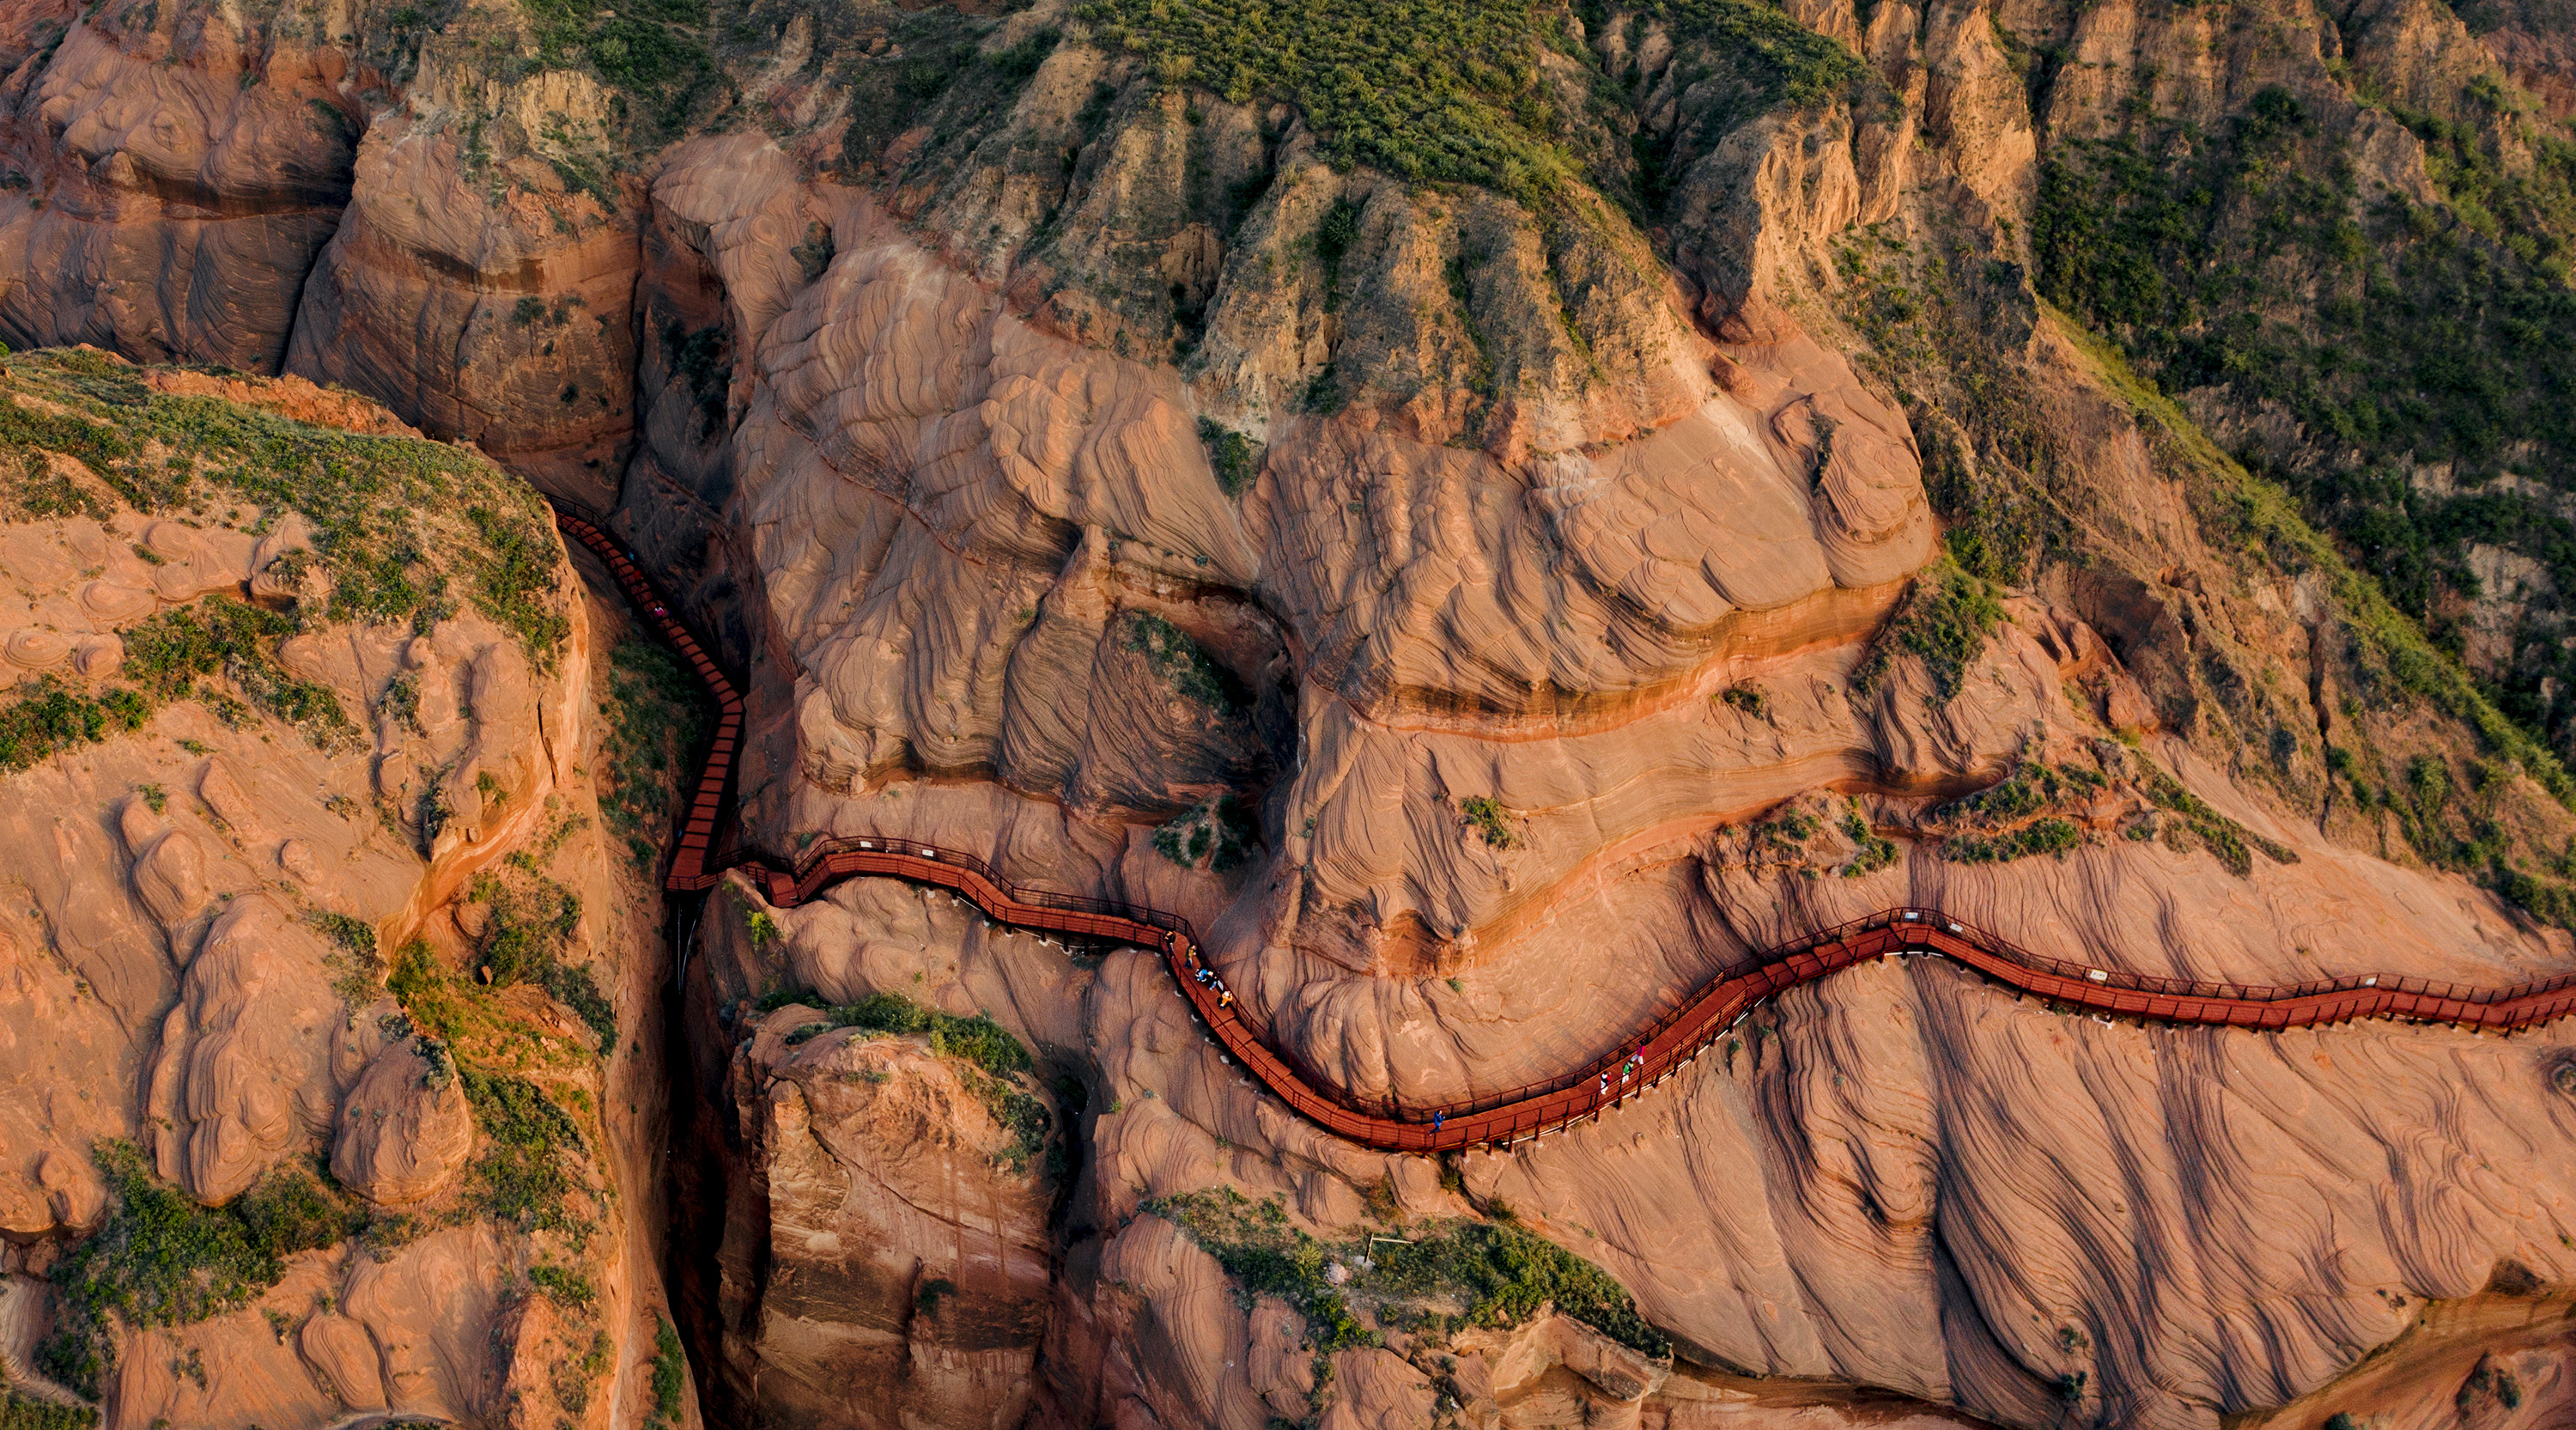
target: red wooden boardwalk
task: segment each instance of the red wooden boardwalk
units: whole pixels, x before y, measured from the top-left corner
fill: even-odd
[[[672,853],[665,887],[684,891],[710,888],[728,867],[739,867],[776,907],[794,907],[844,878],[891,877],[954,891],[996,922],[1028,929],[1157,949],[1181,992],[1228,1055],[1295,1111],[1337,1134],[1377,1149],[1423,1152],[1509,1144],[1592,1118],[1682,1070],[1764,999],[1869,959],[1921,953],[1949,957],[1998,982],[2073,1010],[2181,1024],[2276,1030],[2380,1017],[2508,1031],[2576,1013],[2576,972],[2507,988],[2480,988],[2364,973],[2286,987],[2166,980],[2041,957],[1932,909],[1893,909],[1812,934],[1722,974],[1595,1063],[1552,1082],[1466,1102],[1435,1106],[1363,1106],[1275,1053],[1240,1004],[1221,1008],[1216,990],[1196,980],[1200,949],[1189,921],[1169,912],[1009,884],[973,854],[870,836],[819,842],[787,867],[753,854],[716,857],[718,819],[742,737],[741,694],[630,556],[593,521],[558,507],[557,519],[564,532],[600,557],[646,619],[702,679],[719,707],[715,733]]]

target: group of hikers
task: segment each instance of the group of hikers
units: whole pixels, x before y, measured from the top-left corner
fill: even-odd
[[[1213,990],[1217,996],[1217,1000],[1219,1008],[1229,1008],[1235,998],[1213,971],[1203,966],[1197,966],[1193,975],[1196,982]]]
[[[1620,1087],[1624,1090],[1630,1081],[1641,1074],[1645,1063],[1645,1051],[1642,1045],[1618,1066],[1618,1078]],[[1606,1068],[1599,1076],[1598,1094],[1602,1097],[1608,1097],[1611,1092],[1611,1073]]]

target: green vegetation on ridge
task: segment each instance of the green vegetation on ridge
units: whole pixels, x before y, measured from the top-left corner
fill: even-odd
[[[306,423],[222,399],[158,392],[142,380],[141,370],[94,351],[67,349],[13,354],[0,388],[33,402],[0,400],[0,493],[22,518],[113,517],[119,505],[200,525],[299,511],[314,527],[310,555],[288,555],[281,575],[320,574],[294,618],[302,626],[348,619],[429,627],[469,603],[514,635],[533,663],[550,670],[571,630],[555,593],[567,573],[547,508],[534,491],[468,449],[416,438],[366,435]],[[47,458],[48,453],[75,460],[77,470]]]
[[[1491,188],[1527,203],[1576,177],[1559,139],[1572,118],[1567,91],[1550,70],[1549,51],[1589,71],[1594,61],[1576,33],[1574,12],[1529,0],[1421,0],[1397,6],[1354,0],[1087,0],[1074,11],[1108,50],[1139,53],[1162,84],[1200,86],[1239,104],[1262,98],[1285,100],[1303,110],[1336,166],[1365,165],[1413,182],[1456,182]],[[1653,0],[1643,11],[1763,79],[1771,102],[1811,105],[1833,98],[1861,76],[1860,62],[1839,44],[1809,31],[1775,7],[1750,0]],[[1582,21],[1608,24],[1609,12],[1586,8]]]
[[[1600,1268],[1518,1225],[1462,1220],[1420,1225],[1411,1239],[1356,1239],[1349,1243],[1326,1243],[1291,1225],[1278,1201],[1252,1202],[1230,1186],[1149,1200],[1143,1209],[1183,1227],[1245,1290],[1281,1296],[1305,1315],[1319,1355],[1380,1341],[1352,1306],[1355,1297],[1372,1307],[1382,1325],[1434,1334],[1472,1327],[1505,1327],[1525,1323],[1548,1306],[1650,1356],[1669,1354],[1669,1342],[1638,1314],[1627,1290]],[[1338,1287],[1327,1277],[1328,1266],[1338,1263],[1348,1275]]]
[[[932,1053],[955,1060],[962,1083],[988,1107],[997,1122],[1013,1135],[1013,1145],[998,1160],[1012,1171],[1022,1171],[1047,1148],[1047,1135],[1054,1119],[1043,1100],[1019,1088],[1016,1079],[1032,1070],[1034,1062],[1025,1044],[987,1015],[961,1017],[921,1006],[895,992],[878,992],[853,1004],[826,1008],[821,1020],[795,1029],[786,1039],[792,1046],[838,1029],[854,1029],[867,1037],[925,1035]],[[760,1000],[770,1010],[809,1000],[804,993],[780,991]]]
[[[198,679],[220,675],[248,698],[248,704],[297,728],[314,748],[338,755],[362,748],[365,740],[330,687],[291,676],[274,656],[275,643],[298,628],[291,618],[220,595],[164,611],[122,632],[127,654],[120,673],[133,685],[110,685],[92,695],[50,674],[19,683],[0,707],[0,770],[25,769],[57,753],[141,729],[161,705],[194,698],[204,699],[220,720],[237,725],[242,705],[221,691],[199,689]]]
[[[1995,626],[2009,618],[1986,582],[1944,561],[1915,580],[1877,637],[1871,652],[1851,677],[1853,694],[1868,697],[1885,677],[1898,651],[1918,657],[1932,680],[1934,708],[1945,705],[1960,691],[1968,670]]]
[[[2039,291],[2087,325],[2107,334],[2166,391],[2218,390],[2237,411],[2279,410],[2302,424],[2304,458],[2247,448],[2246,461],[2276,460],[2301,506],[2439,647],[2458,653],[2462,607],[2484,593],[2467,557],[2471,546],[2504,547],[2540,562],[2561,594],[2576,590],[2576,525],[2559,512],[2559,496],[2576,488],[2576,294],[2567,281],[2576,245],[2576,144],[2546,133],[2531,137],[2528,163],[2509,166],[2484,130],[2521,125],[2511,98],[2490,83],[2470,83],[2459,96],[2460,119],[2385,106],[2425,144],[2426,168],[2443,202],[2421,205],[2386,189],[2365,191],[2362,156],[2291,91],[2274,85],[2214,133],[2159,118],[2112,139],[2075,144],[2045,165],[2033,233]],[[2566,750],[2576,747],[2576,655],[2561,642],[2562,615],[2551,609],[2528,618],[2494,684],[2494,704]],[[2380,102],[2366,74],[2341,70],[2358,103]]]
[[[657,865],[672,830],[673,805],[682,781],[692,774],[686,762],[705,732],[706,712],[702,688],[673,652],[656,642],[628,638],[611,649],[607,697],[598,708],[608,721],[604,739],[602,816],[608,833],[627,848],[639,870],[648,873]]]
[[[154,1176],[141,1150],[122,1140],[102,1140],[94,1153],[109,1196],[108,1215],[98,1232],[70,1247],[51,1272],[60,1307],[56,1332],[38,1347],[37,1364],[45,1373],[88,1396],[98,1397],[116,1366],[116,1328],[184,1325],[246,1306],[283,1277],[289,1255],[335,1244],[353,1231],[360,1220],[300,1167],[280,1167],[228,1204],[210,1209]]]

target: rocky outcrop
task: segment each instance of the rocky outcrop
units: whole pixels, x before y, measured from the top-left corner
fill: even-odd
[[[342,1101],[330,1159],[334,1178],[378,1207],[402,1207],[422,1202],[445,1190],[462,1169],[476,1136],[466,1096],[443,1047],[417,1040],[389,1042],[372,1060]]]
[[[559,170],[532,156],[499,161],[471,152],[467,128],[584,132],[600,124],[608,99],[585,77],[555,73],[535,83],[501,87],[432,59],[408,87],[403,109],[373,118],[355,156],[352,200],[304,288],[284,366],[293,373],[366,391],[433,436],[469,441],[558,493],[601,507],[613,500],[629,431],[635,350],[629,322],[636,263],[633,223],[614,187],[568,189]]]
[[[1013,1425],[1026,1418],[1053,1291],[1044,1142],[1002,1120],[1004,1093],[989,1075],[907,1040],[816,1030],[816,1009],[789,1005],[760,1021],[730,1075],[750,1176],[730,1204],[762,1210],[727,1224],[722,1295],[728,1324],[721,1378],[738,1414],[760,1422],[855,1427]]]
[[[156,1139],[163,1173],[209,1203],[229,1202],[292,1149],[307,1142],[331,1121],[330,1036],[344,1011],[332,994],[319,940],[293,927],[273,900],[253,894],[236,900],[207,932],[182,981],[180,1002],[164,1022],[147,1104],[161,1133]]]
[[[0,333],[19,346],[92,342],[145,360],[211,363],[273,373],[285,353],[305,278],[350,197],[352,154],[364,111],[352,94],[362,76],[346,50],[230,11],[196,11],[170,6],[81,15],[26,6],[31,56],[13,56],[4,133],[10,156],[0,199]]]
[[[641,1183],[642,1022],[630,1047],[618,1018],[654,980],[624,849],[610,861],[584,769],[600,767],[588,616],[542,506],[487,463],[421,439],[380,407],[303,382],[135,368],[82,350],[13,355],[0,400],[27,419],[0,436],[0,572],[19,611],[0,708],[0,843],[15,870],[0,937],[0,1216],[15,1290],[7,1352],[20,1393],[92,1397],[107,1425],[322,1426],[369,1414],[477,1423],[536,1406],[578,1424],[611,1414],[619,1369],[656,1355],[659,1290],[627,1190]],[[107,1245],[160,1235],[164,1250],[43,1281],[94,1232]],[[507,934],[520,939],[502,987],[481,986],[461,965]],[[486,938],[470,945],[447,908],[470,892]],[[125,1297],[179,1295],[140,1275],[189,1288],[146,1320]]]

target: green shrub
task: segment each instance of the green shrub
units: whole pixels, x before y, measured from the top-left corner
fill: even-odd
[[[659,1318],[656,1340],[656,1354],[651,1377],[657,1426],[677,1427],[681,1422],[686,1375],[685,1352],[675,1327],[666,1316]]]
[[[51,674],[21,683],[11,694],[11,703],[0,707],[0,769],[26,769],[58,753],[141,729],[149,718],[150,706],[136,693],[116,687],[95,698],[69,688]]]
[[[765,1014],[793,1005],[827,1006],[821,996],[808,988],[780,985],[767,988],[753,1003],[754,1011]]]
[[[2003,834],[1993,836],[1965,833],[1951,836],[1940,846],[1943,857],[1962,864],[1998,863],[2041,854],[2064,854],[2082,843],[2081,833],[2071,821],[2051,816]]]
[[[199,678],[221,674],[242,691],[257,708],[298,728],[316,748],[341,754],[363,747],[364,740],[330,687],[292,677],[274,657],[275,642],[298,629],[295,621],[285,616],[223,596],[216,596],[157,614],[122,633],[127,653],[123,669],[157,703],[189,698]]]
[[[933,1051],[968,1061],[996,1078],[1008,1078],[1030,1070],[1034,1063],[1026,1047],[1006,1029],[983,1014],[962,1018],[916,1004],[899,993],[879,992],[853,1004],[828,1009],[824,1021],[805,1031],[807,1037],[829,1030],[851,1028],[872,1035],[930,1035]]]
[[[1150,667],[1178,693],[1221,715],[1238,715],[1251,707],[1250,695],[1233,673],[1211,658],[1198,643],[1161,616],[1145,611],[1128,612],[1126,644],[1145,658]]]
[[[99,1411],[89,1406],[66,1405],[35,1399],[13,1390],[0,1394],[0,1430],[84,1430],[99,1423]]]
[[[588,1309],[596,1299],[596,1290],[588,1279],[575,1271],[550,1265],[538,1265],[529,1270],[528,1277],[534,1287],[562,1305],[579,1309]]]
[[[2205,133],[2180,120],[2152,119],[2127,136],[2063,145],[2044,167],[2032,232],[2041,294],[2105,335],[2165,390],[2216,389],[2234,412],[2285,411],[2310,435],[2287,480],[2300,504],[2403,615],[2440,628],[2450,596],[2477,594],[2465,555],[2472,544],[2498,545],[2541,561],[2562,591],[2576,588],[2576,528],[2547,496],[2497,488],[2489,480],[2510,470],[2563,491],[2576,477],[2576,412],[2563,398],[2576,379],[2576,296],[2566,281],[2576,250],[2576,145],[2542,134],[2519,165],[2490,152],[2478,125],[2394,107],[2385,111],[2414,131],[2441,201],[2425,206],[2368,186],[2369,164],[2336,123],[2319,124],[2297,97],[2275,86],[2256,93],[2244,112]],[[2526,624],[2496,678],[2501,710],[2567,748],[2576,738],[2576,659],[2547,622]],[[2456,678],[2401,636],[2388,653],[2400,688],[2451,687]],[[2429,492],[2407,474],[2448,463],[2455,492]],[[2468,692],[2445,691],[2445,711],[2487,725]],[[2465,115],[2486,107],[2474,82],[2458,98]]]
[[[704,690],[675,654],[656,642],[627,638],[611,649],[608,697],[599,708],[608,719],[603,745],[606,789],[601,806],[606,828],[632,852],[638,869],[648,872],[656,865],[671,831],[675,793],[688,772],[687,757],[704,735],[706,716]]]
[[[893,137],[927,120],[944,137],[976,135],[987,120],[1009,113],[1017,96],[1059,43],[1061,31],[1043,26],[988,57],[981,50],[991,23],[954,8],[935,6],[892,15],[885,29],[891,44],[885,57],[855,62],[845,71],[850,121],[844,136],[843,161],[853,167],[875,163]],[[1095,93],[1094,101],[1076,119],[1076,130],[1085,141],[1097,134],[1107,103]]]
[[[375,927],[355,917],[327,910],[313,910],[306,914],[306,921],[334,945],[330,960],[335,972],[334,991],[353,1008],[372,1002],[384,972]]]
[[[537,65],[549,69],[586,69],[631,101],[626,107],[641,143],[674,137],[721,82],[714,59],[697,35],[711,19],[705,0],[629,0],[613,7],[594,0],[530,0],[522,8],[534,33]]]
[[[589,1190],[572,1163],[588,1151],[578,1125],[535,1083],[517,1076],[489,1074],[469,1068],[459,1070],[484,1140],[483,1150],[469,1169],[468,1201],[478,1212],[525,1230],[548,1230],[566,1233],[578,1247],[586,1242],[591,1226],[575,1214],[571,1200]]]
[[[1253,1203],[1229,1186],[1146,1201],[1143,1210],[1177,1224],[1216,1259],[1229,1276],[1249,1292],[1277,1295],[1304,1314],[1320,1355],[1382,1342],[1352,1311],[1345,1296],[1323,1278],[1330,1248],[1287,1223],[1284,1211],[1275,1200]]]
[[[1375,1266],[1356,1278],[1353,1287],[1382,1294],[1454,1298],[1465,1303],[1462,1320],[1478,1326],[1507,1326],[1526,1322],[1548,1305],[1630,1347],[1655,1356],[1670,1354],[1669,1341],[1638,1314],[1626,1289],[1597,1266],[1516,1225],[1463,1221],[1408,1244],[1375,1244],[1370,1248]]]
[[[1198,434],[1208,453],[1211,466],[1224,492],[1229,496],[1238,496],[1250,488],[1257,478],[1260,458],[1258,446],[1243,433],[1224,427],[1203,416],[1198,421]]]
[[[535,975],[542,966],[555,960],[581,919],[581,899],[568,888],[540,875],[529,875],[514,870],[510,879],[488,872],[479,874],[469,887],[469,902],[484,906],[484,924],[475,946],[476,961],[490,973],[492,985],[504,987]]]
[[[61,1302],[57,1331],[38,1349],[38,1364],[48,1374],[88,1396],[97,1397],[116,1365],[117,1328],[184,1325],[246,1306],[283,1278],[288,1256],[333,1245],[351,1233],[351,1214],[300,1167],[279,1167],[225,1207],[208,1208],[154,1176],[142,1152],[129,1142],[108,1138],[93,1150],[109,1196],[108,1213],[98,1232],[68,1249],[51,1274]]]
[[[470,885],[469,900],[486,908],[485,924],[475,943],[474,957],[496,990],[529,981],[544,989],[584,1022],[593,1034],[601,1057],[611,1056],[618,1045],[618,1021],[613,1004],[599,988],[590,965],[573,966],[564,961],[565,948],[583,913],[580,898],[562,884],[534,871],[534,860],[515,856],[502,874],[482,873]]]
[[[1853,677],[1852,690],[1865,698],[1887,674],[1897,650],[1920,658],[1935,687],[1931,703],[1937,710],[1955,696],[1993,628],[2009,617],[1985,581],[1945,565],[1917,578]]]
[[[1840,828],[1856,847],[1856,852],[1839,872],[1845,878],[1862,877],[1893,865],[1898,856],[1898,850],[1893,842],[1875,834],[1863,815],[1855,798],[1840,819]]]
[[[1247,1291],[1278,1295],[1303,1312],[1323,1354],[1380,1341],[1351,1308],[1353,1296],[1381,1304],[1380,1318],[1392,1324],[1502,1327],[1525,1323],[1548,1306],[1648,1355],[1668,1355],[1669,1342],[1637,1313],[1632,1299],[1616,1280],[1589,1262],[1515,1225],[1461,1220],[1447,1223],[1412,1240],[1327,1244],[1291,1226],[1277,1201],[1251,1202],[1230,1186],[1149,1200],[1143,1209],[1183,1227]],[[1328,1262],[1337,1260],[1353,1275],[1337,1289],[1324,1278]],[[1453,1315],[1427,1308],[1442,1301],[1466,1309]]]
[[[0,452],[30,463],[41,450],[79,458],[120,498],[145,514],[173,512],[202,517],[219,499],[246,503],[276,515],[298,510],[316,530],[310,552],[286,556],[277,573],[291,577],[316,567],[330,576],[330,595],[318,610],[299,608],[296,622],[360,619],[389,623],[443,619],[451,578],[504,620],[533,661],[550,668],[570,627],[536,591],[550,591],[566,572],[545,506],[532,491],[466,449],[415,438],[370,436],[309,424],[215,398],[153,392],[124,364],[66,349],[25,354],[8,369],[9,386],[74,411],[64,416],[0,402]],[[299,692],[283,687],[277,697],[292,702]]]
[[[1023,1171],[1046,1149],[1053,1118],[1044,1101],[1019,1087],[1015,1080],[1035,1066],[1029,1051],[1014,1035],[987,1016],[960,1017],[920,1006],[897,992],[879,992],[856,1003],[827,1009],[823,1019],[793,1031],[787,1040],[794,1045],[833,1030],[850,1028],[869,1036],[926,1035],[931,1051],[967,1065],[959,1070],[962,1083],[985,1104],[1013,1141],[998,1161],[1013,1171]],[[776,991],[762,999],[779,998],[773,1009],[804,1000],[802,996]]]
[[[561,549],[550,523],[542,526],[527,520],[524,512],[476,504],[464,512],[484,541],[478,554],[479,577],[470,594],[474,605],[504,629],[518,633],[529,650],[545,653],[547,667],[570,633],[570,619],[556,608],[557,587],[562,568]]]
[[[1507,850],[1515,847],[1520,839],[1510,820],[1510,811],[1490,796],[1475,795],[1462,798],[1457,803],[1463,823],[1478,834],[1486,845],[1497,850]]]
[[[2300,862],[2295,850],[2248,829],[2219,813],[2150,761],[2140,757],[2134,759],[2140,786],[2155,806],[2179,816],[2188,830],[2239,878],[2251,874],[2251,851],[2258,851],[2274,863],[2289,864]]]
[[[1574,175],[1559,139],[1582,114],[1569,114],[1547,72],[1551,47],[1589,68],[1592,59],[1558,17],[1524,0],[1470,0],[1445,6],[1373,5],[1354,0],[1086,0],[1074,10],[1108,50],[1140,52],[1159,83],[1210,89],[1237,104],[1272,98],[1299,106],[1336,166],[1367,165],[1411,182],[1460,182],[1491,188],[1526,202],[1554,193]],[[1682,38],[1732,60],[1775,103],[1827,103],[1863,76],[1857,57],[1772,7],[1743,0],[1658,0],[1653,8]]]
[[[220,674],[245,693],[257,708],[297,728],[316,749],[342,754],[363,747],[363,738],[329,687],[290,676],[272,654],[275,642],[296,628],[289,618],[218,595],[160,613],[126,630],[124,674],[141,688],[111,687],[92,697],[50,675],[20,684],[0,712],[0,768],[23,769],[66,750],[141,729],[158,705],[196,697],[222,718],[231,699],[197,684],[199,679]],[[155,785],[143,787],[147,800],[166,799]]]
[[[1157,829],[1152,841],[1157,851],[1172,862],[1187,867],[1206,867],[1222,873],[1243,863],[1260,841],[1252,807],[1233,795],[1223,795],[1204,802]]]

